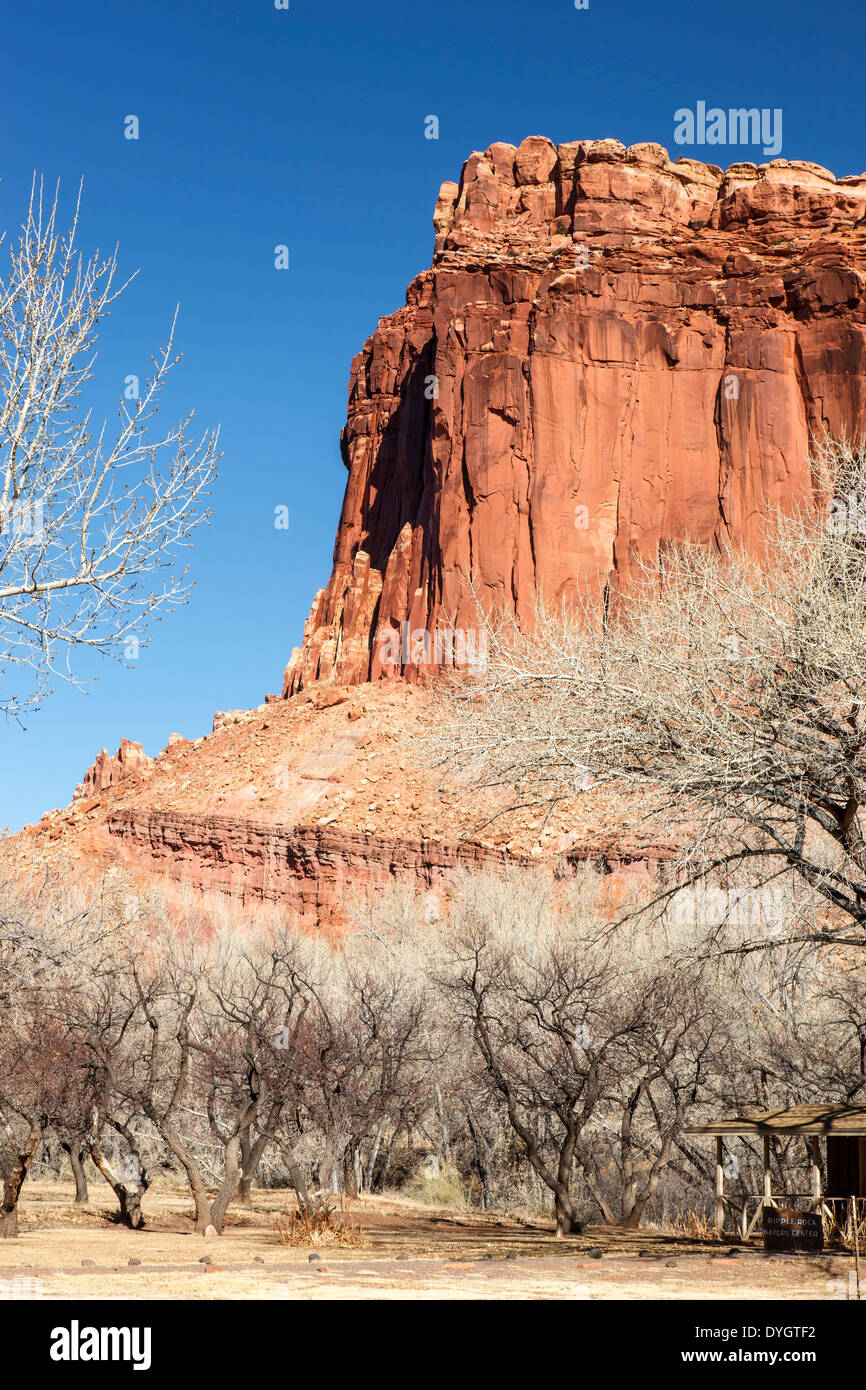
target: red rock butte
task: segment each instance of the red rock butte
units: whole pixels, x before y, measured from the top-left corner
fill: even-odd
[[[866,434],[866,174],[838,179],[817,164],[784,160],[719,168],[689,159],[670,160],[662,146],[601,140],[560,145],[532,136],[517,147],[497,143],[466,161],[459,184],[444,183],[436,205],[434,265],[411,282],[405,307],[383,319],[353,363],[342,452],[349,473],[329,584],[315,599],[302,641],[286,669],[283,693],[254,710],[217,713],[212,732],[191,742],[175,735],[155,760],[126,740],[113,759],[103,750],[70,806],[4,842],[3,855],[24,867],[51,857],[86,875],[122,864],[129,872],[291,910],[304,925],[340,925],[346,891],[398,881],[434,891],[463,866],[592,862],[615,878],[647,878],[670,848],[642,840],[623,809],[581,794],[546,820],[529,811],[490,821],[508,802],[456,786],[424,756],[424,734],[438,717],[420,674],[476,659],[477,602],[530,620],[539,594],[549,603],[627,575],[635,552],[649,554],[673,538],[755,545],[765,504],[790,504],[813,488],[809,459],[812,433]]]
[[[478,602],[530,618],[538,595],[557,603],[578,585],[602,586],[614,570],[622,581],[635,550],[652,551],[667,538],[753,543],[764,504],[784,503],[811,488],[809,456],[812,432],[866,432],[866,220],[866,173],[839,179],[817,164],[780,159],[721,168],[683,157],[674,162],[659,144],[625,146],[612,139],[560,144],[532,135],[518,147],[498,143],[466,160],[459,184],[444,183],[436,205],[434,265],[411,282],[405,307],[384,318],[353,363],[341,453],[349,473],[329,584],[315,598],[300,649],[294,649],[284,677],[284,696],[318,680],[349,684],[396,675],[415,682],[421,669],[460,663],[460,653],[410,635],[475,631]]]

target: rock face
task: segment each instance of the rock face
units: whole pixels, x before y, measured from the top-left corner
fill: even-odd
[[[457,835],[446,841],[415,835],[386,835],[319,826],[276,826],[240,817],[191,815],[136,808],[109,810],[105,823],[114,856],[129,868],[143,870],[161,882],[178,882],[209,895],[224,895],[242,907],[258,904],[277,906],[305,929],[341,930],[346,925],[348,900],[369,893],[380,894],[396,883],[427,895],[427,911],[438,911],[447,900],[455,874],[460,870],[501,872],[510,868],[550,870],[554,857],[499,848]],[[569,846],[569,857],[561,857],[558,873],[562,878],[588,864],[603,875],[610,902],[651,883],[660,860],[671,857],[669,846],[617,844],[609,837],[599,843],[583,842]]]
[[[278,905],[303,928],[338,928],[343,925],[345,896],[373,888],[381,890],[390,883],[402,883],[422,891],[444,887],[457,869],[503,868],[521,861],[508,853],[469,843],[444,844],[436,841],[368,835],[318,827],[285,827],[228,817],[207,817],[127,810],[110,815],[107,826],[120,854],[130,864],[145,864],[149,873],[183,882],[205,893],[224,893],[242,906],[258,903]]]
[[[659,145],[593,141],[560,145],[532,136],[517,147],[500,143],[468,158],[459,184],[443,184],[434,215],[436,246],[433,266],[410,284],[406,306],[383,320],[353,364],[342,452],[349,473],[329,585],[317,594],[303,637],[285,672],[284,698],[316,680],[346,685],[395,675],[416,682],[425,671],[480,661],[477,604],[501,606],[528,621],[539,593],[548,603],[627,574],[634,551],[653,553],[668,537],[756,544],[762,504],[787,503],[810,490],[809,443],[812,431],[866,431],[866,175],[839,179],[815,164],[784,161],[719,167],[669,156]]]
[[[564,878],[591,863],[615,896],[647,881],[670,847],[628,822],[628,813],[601,800],[601,793],[584,792],[546,816],[527,807],[508,812],[508,794],[454,778],[430,757],[427,740],[441,716],[434,692],[420,685],[380,682],[348,687],[325,685],[243,713],[194,742],[174,736],[157,758],[125,762],[122,778],[108,755],[96,764],[115,780],[89,776],[87,795],[0,843],[0,865],[27,874],[36,862],[74,880],[119,869],[134,883],[176,886],[229,899],[243,910],[258,905],[290,914],[302,926],[338,930],[345,924],[348,899],[400,883],[446,903],[449,883],[459,869],[530,867]]]
[[[128,776],[152,765],[152,760],[145,754],[142,744],[123,738],[116,754],[112,756],[103,748],[85,774],[83,781],[76,787],[75,798],[92,798],[113,786]]]

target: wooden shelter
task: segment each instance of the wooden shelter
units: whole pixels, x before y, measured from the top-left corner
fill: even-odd
[[[866,1105],[830,1103],[826,1104],[807,1104],[767,1111],[748,1111],[736,1116],[686,1128],[685,1134],[696,1136],[713,1136],[716,1140],[716,1227],[719,1234],[724,1230],[726,1208],[735,1216],[735,1205],[739,1202],[738,1224],[742,1237],[750,1235],[764,1209],[769,1206],[786,1206],[797,1200],[806,1200],[808,1210],[820,1211],[833,1222],[838,1221],[837,1204],[849,1204],[851,1198],[866,1198]],[[808,1143],[811,1154],[811,1191],[807,1193],[773,1193],[770,1165],[770,1146],[772,1137],[787,1138],[800,1136]],[[763,1138],[763,1192],[735,1198],[725,1193],[725,1139],[756,1137]],[[826,1145],[826,1186],[822,1185],[820,1144],[823,1138]],[[748,1209],[753,1200],[757,1205],[750,1221]]]

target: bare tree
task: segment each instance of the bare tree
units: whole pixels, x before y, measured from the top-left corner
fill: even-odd
[[[301,942],[281,929],[241,940],[230,928],[217,937],[206,965],[206,983],[197,1028],[191,1038],[196,1060],[197,1085],[204,1099],[210,1135],[219,1149],[221,1177],[210,1208],[210,1222],[220,1232],[228,1206],[246,1184],[247,1190],[265,1149],[275,1136],[281,1113],[290,1094],[282,1054],[284,1019],[305,1012],[308,989],[298,965],[303,953]]]
[[[139,1052],[138,1018],[131,1001],[125,964],[128,942],[115,939],[106,950],[90,954],[79,961],[74,985],[64,1002],[64,1019],[70,1037],[90,1052],[92,1068],[90,1093],[81,1107],[78,1131],[95,1166],[116,1195],[120,1223],[134,1230],[144,1225],[142,1202],[151,1181],[154,1165],[145,1156],[145,1142],[141,1131],[142,1111],[135,1101],[132,1077]]]
[[[576,1157],[605,1221],[636,1229],[667,1172],[686,1121],[711,1095],[710,1085],[724,1069],[717,1030],[722,1016],[700,970],[691,961],[671,960],[667,943],[639,930],[616,938],[618,961],[603,1009],[605,1033],[610,1039],[605,1089],[589,1132],[581,1136]]]
[[[282,931],[244,937],[230,927],[215,932],[190,915],[180,924],[165,922],[127,953],[121,968],[106,973],[103,1026],[88,1030],[89,1044],[105,1069],[113,1093],[149,1122],[187,1178],[195,1206],[197,1231],[222,1230],[226,1213],[245,1177],[249,1183],[267,1145],[276,1138],[281,1113],[291,1095],[290,1078],[283,1055],[283,1034],[304,1015],[307,984],[297,962],[305,956],[302,939]]]
[[[488,669],[448,693],[450,716],[444,751],[472,765],[480,779],[513,788],[515,800],[544,805],[572,799],[575,813],[619,796],[620,824],[662,835],[678,853],[682,882],[716,874],[727,880],[768,883],[797,874],[821,900],[824,910],[797,931],[820,940],[866,943],[866,846],[863,811],[866,794],[866,446],[824,440],[814,458],[816,504],[767,517],[765,554],[753,559],[726,546],[720,553],[687,544],[669,546],[622,592],[612,581],[601,601],[584,600],[568,611],[540,613],[532,633],[491,621]]]
[[[0,1206],[0,1237],[15,1237],[18,1231],[18,1201],[32,1163],[50,1125],[62,1126],[76,1102],[89,1063],[80,1048],[71,1047],[65,1030],[58,1026],[44,981],[34,980],[27,986],[18,986],[14,999],[0,1013],[0,1174],[4,1183]]]
[[[201,505],[215,472],[217,431],[190,439],[191,415],[160,435],[151,435],[165,379],[175,363],[173,322],[165,347],[153,358],[153,375],[127,389],[120,406],[117,430],[94,426],[90,412],[81,410],[81,393],[93,374],[98,327],[125,286],[116,284],[117,254],[83,259],[77,248],[78,203],[68,233],[58,230],[58,198],[44,206],[42,186],[34,184],[28,214],[0,287],[0,669],[20,668],[15,689],[0,690],[0,707],[13,714],[45,696],[52,676],[77,681],[72,662],[78,648],[124,657],[124,647],[143,640],[148,619],[184,600],[187,573],[174,570],[177,550],[188,545],[194,528],[209,514]]]
[[[457,1027],[468,1029],[491,1088],[491,1102],[500,1104],[527,1161],[554,1198],[558,1236],[580,1229],[575,1202],[579,1176],[605,1221],[636,1228],[666,1175],[687,1118],[711,1097],[710,1085],[720,1068],[720,1006],[695,957],[689,930],[664,930],[640,918],[611,931],[598,909],[599,885],[588,876],[556,895],[543,882],[483,876],[460,883],[448,923],[431,938],[431,973]]]
[[[113,1113],[104,1113],[95,1105],[90,1112],[90,1128],[88,1134],[88,1151],[93,1162],[114,1193],[118,1203],[118,1219],[121,1224],[136,1231],[145,1225],[142,1202],[152,1180],[154,1166],[144,1156],[144,1144],[131,1119],[122,1114],[122,1102],[115,1098]],[[108,1152],[104,1136],[106,1130],[115,1137],[112,1146],[113,1152]],[[157,1167],[168,1167],[163,1161]]]
[[[510,1124],[529,1164],[554,1197],[558,1237],[580,1229],[572,1192],[578,1145],[604,1093],[611,1039],[600,1011],[610,981],[611,949],[596,925],[570,930],[555,918],[545,894],[483,879],[472,885],[466,881],[440,948],[442,967],[434,969],[443,998],[450,999],[456,1024],[468,1028],[491,1083],[505,1107]]]
[[[305,1048],[301,1053],[305,1091],[309,1111],[325,1139],[321,1168],[321,1183],[355,1195],[364,1187],[371,1187],[381,1146],[387,1132],[411,1125],[413,1116],[429,1097],[433,1062],[426,1025],[428,1010],[421,978],[413,971],[411,962],[402,963],[367,942],[359,949],[358,943],[348,943],[334,960],[325,988],[316,991],[315,1009],[309,1012]]]
[[[59,884],[34,872],[32,878],[0,879],[0,1163],[5,1189],[0,1215],[0,1234],[16,1233],[18,1198],[34,1157],[50,1128],[56,1133],[69,1156],[76,1183],[76,1200],[87,1199],[82,1159],[89,1108],[100,1083],[91,1052],[74,1033],[72,1025],[79,981],[94,958],[105,952],[107,942],[124,924],[124,903],[108,885],[83,897],[74,884]]]
[[[98,1056],[106,1067],[113,1090],[138,1108],[153,1126],[187,1177],[195,1206],[197,1231],[203,1233],[211,1224],[220,1231],[224,1210],[234,1193],[238,1174],[228,1174],[227,1191],[216,1194],[220,1210],[214,1213],[203,1166],[184,1125],[184,1110],[201,1100],[201,1091],[195,1087],[195,1034],[200,1020],[205,982],[203,966],[198,962],[200,943],[193,939],[153,942],[148,952],[128,961],[124,979],[115,996],[124,1045],[119,1053],[98,1040]]]
[[[86,1143],[78,1134],[72,1133],[65,1139],[61,1140],[61,1148],[67,1154],[75,1186],[75,1196],[74,1200],[76,1205],[87,1205],[89,1198],[87,1176],[84,1164],[87,1151]]]

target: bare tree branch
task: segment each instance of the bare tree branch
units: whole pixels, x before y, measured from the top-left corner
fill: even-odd
[[[116,431],[93,426],[90,411],[82,411],[81,393],[93,374],[98,327],[126,286],[116,284],[117,255],[82,257],[76,246],[81,190],[68,233],[58,230],[58,192],[46,206],[41,182],[34,182],[29,209],[5,277],[0,280],[0,709],[12,715],[37,704],[47,694],[53,676],[79,684],[73,665],[76,649],[89,649],[121,659],[130,640],[144,641],[148,619],[183,602],[189,591],[185,570],[176,571],[177,552],[191,543],[192,530],[211,514],[203,506],[218,460],[216,429],[191,438],[192,414],[161,434],[151,435],[167,375],[179,359],[174,347],[176,313],[165,345],[152,359],[153,371],[132,400],[121,400]]]

